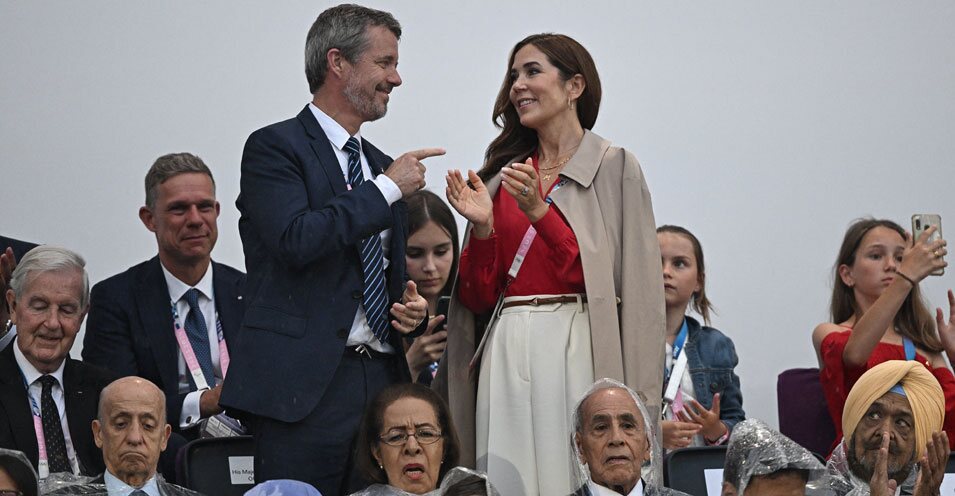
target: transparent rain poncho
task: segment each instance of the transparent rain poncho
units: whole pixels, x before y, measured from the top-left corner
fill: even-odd
[[[826,467],[810,452],[792,440],[771,428],[759,419],[748,419],[737,424],[734,428],[728,446],[724,470],[724,480],[737,488],[738,494],[742,495],[753,476],[772,474],[780,470],[789,469],[807,470],[809,474],[806,495],[821,496],[831,494],[825,481]]]
[[[633,399],[643,419],[644,427],[649,442],[650,460],[641,467],[641,471],[645,494],[650,495],[681,495],[682,493],[663,487],[662,468],[662,449],[656,435],[657,431],[655,423],[651,423],[649,414],[643,402],[636,392],[622,383],[612,379],[605,378],[596,381],[576,404],[572,413],[572,432],[569,441],[575,457],[575,490],[588,485],[591,481],[590,471],[583,461],[575,439],[576,428],[583,425],[583,419],[579,418],[580,407],[585,400],[599,390],[617,388],[625,390]]]
[[[79,476],[68,473],[53,473],[40,483],[40,494],[46,496],[109,496],[105,483],[92,481],[101,479],[84,476]],[[200,493],[173,485],[161,485],[161,491],[164,496],[194,496]],[[161,475],[156,474],[157,482],[163,480]]]
[[[826,481],[832,495],[839,496],[867,496],[871,494],[869,483],[855,476],[850,470],[846,452],[846,440],[844,437],[832,454],[826,466]],[[913,493],[918,474],[918,465],[914,464],[910,474],[901,485],[900,490],[903,495]]]
[[[455,467],[445,474],[438,488],[422,496],[501,496],[491,484],[485,473],[461,467]],[[412,494],[389,485],[375,484],[361,491],[352,494],[351,496],[413,496]]]

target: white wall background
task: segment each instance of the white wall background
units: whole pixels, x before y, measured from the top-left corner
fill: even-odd
[[[480,166],[483,150],[496,133],[490,122],[491,105],[505,73],[508,50],[528,33],[554,31],[573,35],[594,54],[603,81],[605,98],[595,131],[633,151],[642,163],[652,191],[657,221],[686,225],[702,239],[709,267],[709,292],[720,310],[714,324],[736,340],[747,414],[776,423],[776,375],[785,368],[815,366],[809,332],[827,316],[831,266],[846,225],[859,216],[887,217],[907,225],[910,213],[940,213],[955,234],[955,171],[955,4],[947,1],[807,1],[645,2],[445,1],[371,2],[372,6],[392,11],[406,29],[400,47],[403,85],[393,93],[388,117],[363,128],[363,134],[392,154],[426,146],[444,146],[448,155],[427,160],[429,187],[441,191],[445,169]],[[93,281],[99,281],[155,254],[155,241],[138,220],[144,174],[157,155],[188,150],[203,157],[216,175],[222,209],[216,259],[242,268],[243,260],[237,229],[238,168],[244,140],[254,129],[295,115],[309,99],[302,57],[306,31],[327,2],[89,2],[0,0],[0,232],[8,236],[69,246],[86,256]],[[933,305],[942,304],[946,287],[955,286],[954,267],[923,285]]]

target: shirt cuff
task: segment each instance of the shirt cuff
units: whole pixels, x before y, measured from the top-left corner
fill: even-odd
[[[200,400],[202,393],[207,390],[201,390],[199,391],[194,391],[187,394],[183,402],[180,418],[180,428],[183,429],[189,428],[195,425],[201,420],[200,407]]]
[[[497,235],[494,231],[488,238],[482,239],[475,237],[472,232],[467,248],[468,253],[471,264],[476,267],[493,264],[495,260],[496,254]]]
[[[377,186],[387,202],[389,206],[396,202],[402,198],[402,194],[398,186],[389,177],[384,174],[379,174],[372,182]]]

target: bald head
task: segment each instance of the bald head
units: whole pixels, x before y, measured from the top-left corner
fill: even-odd
[[[139,399],[146,403],[158,403],[159,409],[159,423],[166,423],[165,397],[162,391],[150,381],[139,377],[131,376],[118,379],[106,386],[101,393],[98,408],[98,418],[100,422],[104,422],[104,413],[117,398],[122,399],[134,397]]]
[[[126,377],[115,381],[102,390],[100,397],[98,419],[93,421],[94,442],[102,449],[108,472],[132,487],[140,488],[155,474],[160,454],[166,447],[171,428],[166,422],[165,398],[161,390],[152,383],[139,377]]]

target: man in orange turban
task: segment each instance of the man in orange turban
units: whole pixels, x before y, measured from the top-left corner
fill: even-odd
[[[847,397],[842,419],[844,438],[829,460],[828,468],[836,494],[845,495],[868,495],[887,495],[894,495],[899,488],[903,494],[938,495],[948,457],[948,437],[942,429],[944,417],[944,394],[938,382],[925,366],[915,361],[894,360],[882,363],[868,370],[855,384]]]

